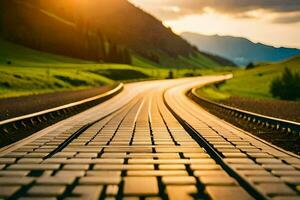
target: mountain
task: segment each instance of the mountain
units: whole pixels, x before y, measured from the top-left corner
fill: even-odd
[[[300,50],[293,48],[286,48],[282,47],[278,48],[259,43],[254,43],[247,39],[238,37],[226,36],[222,36],[216,35],[210,36],[187,32],[180,35],[193,44],[197,46],[199,50],[218,55],[224,57],[233,61],[239,65],[246,65],[250,62],[260,62],[264,61],[269,62],[274,62],[289,58],[300,54]]]
[[[139,60],[139,63],[146,62],[152,65],[174,67],[219,67],[225,65],[233,65],[230,61],[213,55],[209,56],[200,52],[179,36],[173,33],[171,29],[165,27],[160,21],[131,4],[126,0],[95,0],[91,1],[73,0],[66,0],[62,1],[52,0],[1,0],[2,5],[0,6],[2,10],[2,35],[7,39],[16,43],[40,50],[58,54],[91,60],[98,60],[106,62],[127,63]]]

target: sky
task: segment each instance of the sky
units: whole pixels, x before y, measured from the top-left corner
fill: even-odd
[[[300,0],[128,0],[131,2],[161,20],[166,27],[171,27],[174,32],[178,34],[185,32],[190,32],[199,33],[207,35],[228,35],[248,38],[253,41],[271,45],[278,47],[283,46],[300,48]]]

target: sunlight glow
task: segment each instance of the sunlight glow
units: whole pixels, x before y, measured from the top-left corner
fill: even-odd
[[[278,12],[271,12],[265,9],[258,8],[240,13],[221,13],[211,7],[204,7],[200,13],[189,13],[185,15],[179,15],[175,16],[176,13],[181,14],[183,10],[177,6],[169,6],[169,11],[173,12],[168,13],[163,12],[159,2],[155,1],[151,4],[149,0],[130,0],[134,3],[146,11],[152,14],[163,21],[164,25],[172,28],[174,32],[178,33],[187,32],[192,32],[210,35],[218,34],[219,35],[228,35],[241,37],[245,37],[255,42],[259,42],[272,45],[279,47],[279,46],[294,47],[300,48],[300,22],[288,22],[292,17],[297,21],[300,17],[299,12],[291,12],[282,14]],[[170,4],[172,0],[167,0]],[[167,7],[164,2],[164,7]]]

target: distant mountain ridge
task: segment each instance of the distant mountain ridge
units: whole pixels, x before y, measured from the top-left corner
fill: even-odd
[[[73,0],[66,0],[62,1],[52,0],[1,0],[0,5],[0,11],[3,9],[2,20],[2,31],[5,38],[16,43],[40,50],[63,55],[92,60],[111,61],[110,57],[112,57],[124,49],[129,51],[133,55],[148,61],[154,65],[169,67],[220,67],[224,65],[234,65],[229,61],[219,57],[207,56],[196,49],[186,41],[179,36],[173,33],[171,29],[165,28],[161,22],[149,14],[131,4],[126,0],[95,0],[91,1]],[[119,56],[121,60],[129,55],[126,51]]]
[[[277,48],[272,46],[259,43],[255,43],[247,39],[239,37],[226,36],[222,36],[216,35],[210,36],[194,33],[185,32],[180,35],[191,43],[197,46],[200,51],[202,51],[218,55],[231,60],[239,65],[246,65],[250,62],[274,62],[289,58],[293,56],[300,55],[300,49],[292,48],[287,48],[283,47]]]

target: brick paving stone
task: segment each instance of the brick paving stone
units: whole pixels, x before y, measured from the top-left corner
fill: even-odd
[[[87,170],[89,169],[89,165],[87,164],[67,164],[63,166],[63,169],[66,170]]]
[[[159,169],[162,170],[182,170],[186,169],[185,165],[181,164],[177,164],[169,165],[165,164],[163,165],[162,163],[160,166],[159,164]]]
[[[270,172],[269,172],[265,170],[238,170],[238,173],[245,176],[266,176],[270,175]]]
[[[56,175],[57,176],[69,176],[80,177],[84,176],[86,172],[85,171],[65,170],[61,170],[57,172]]]
[[[144,159],[155,158],[172,159],[180,158],[179,153],[131,153],[127,155],[128,158],[139,159]]]
[[[224,158],[223,160],[228,163],[233,164],[253,164],[254,162],[253,160],[246,158]]]
[[[16,159],[14,158],[0,158],[0,164],[8,164],[15,163]]]
[[[52,185],[68,185],[72,184],[75,180],[75,177],[65,176],[43,176],[39,178],[36,181],[37,184]]]
[[[109,184],[113,185],[116,184],[116,185],[120,183],[121,181],[121,177],[112,177],[96,176],[91,176],[87,177],[84,177],[80,178],[79,183],[82,184],[87,184],[92,185],[101,184],[105,185]]]
[[[256,154],[260,154],[261,152],[261,150],[259,149],[249,148],[251,149],[244,149],[242,150],[248,154],[252,153]],[[272,155],[269,156],[274,157]]]
[[[280,179],[287,183],[295,185],[299,185],[300,183],[300,177],[295,177],[287,176],[283,176],[279,178],[282,178]]]
[[[237,186],[209,186],[205,188],[207,189],[206,190],[211,197],[215,200],[231,200],[235,199],[242,200],[254,200],[254,198],[252,197],[241,188]]]
[[[152,147],[144,148],[146,147],[117,147],[119,148],[106,147],[105,149],[104,147],[104,152],[111,152],[109,153],[114,152],[136,152],[147,153],[147,152],[151,153],[152,151]]]
[[[127,170],[127,175],[130,176],[188,176],[188,175],[187,171],[183,170],[160,170],[144,171],[135,171],[129,170],[128,172]]]
[[[192,195],[197,193],[197,189],[196,187],[192,185],[188,186],[181,186],[171,185],[173,186],[168,186],[166,187],[166,191],[170,200],[177,200],[181,199],[188,200],[192,200],[195,198]]]
[[[237,185],[237,182],[232,178],[227,175],[228,176],[203,176],[199,177],[200,182],[204,184],[205,185],[209,186],[212,185]]]
[[[191,164],[191,166],[190,166],[192,170],[217,170],[222,168],[218,165],[214,164]]]
[[[156,178],[152,177],[125,177],[124,180],[124,194],[129,195],[153,195],[158,194],[159,190],[158,189],[158,184]]]
[[[118,185],[108,185],[106,189],[106,190],[105,194],[111,196],[116,196],[118,193],[119,189]]]
[[[13,164],[9,166],[8,169],[17,170],[52,170],[59,169],[60,165],[58,164]]]
[[[0,198],[4,198],[9,197],[15,194],[21,187],[19,186],[1,186],[0,189]]]
[[[65,186],[61,186],[47,185],[35,185],[29,189],[27,193],[30,195],[34,195],[49,196],[58,196],[63,194],[66,188]]]
[[[256,184],[261,183],[280,183],[284,182],[279,178],[274,176],[269,175],[267,176],[253,176],[249,177],[249,180],[254,183]]]
[[[280,164],[283,162],[281,160],[273,158],[260,158],[256,159],[256,162],[262,164]]]
[[[300,164],[300,159],[296,158],[294,158],[290,157],[292,158],[287,158],[283,159],[284,161],[290,164]]]
[[[99,176],[110,177],[120,177],[121,175],[121,171],[87,171],[86,174],[88,176],[97,176],[101,177]]]
[[[73,189],[72,194],[77,196],[81,199],[98,200],[103,189],[103,186],[99,185],[95,186],[86,186],[81,185],[77,186]]]
[[[1,188],[4,184],[4,186],[9,185],[27,185],[31,183],[32,181],[33,183],[34,178],[28,177],[0,177],[0,182]]]
[[[272,174],[273,174],[277,176],[300,176],[300,171],[294,170],[272,170]]]
[[[196,179],[194,177],[190,176],[165,176],[163,177],[162,178],[162,182],[167,185],[192,185],[196,184]]]
[[[122,164],[124,163],[124,159],[112,159],[106,158],[108,159],[104,158],[106,159],[100,158],[102,159],[92,159],[92,163],[99,164]]]
[[[263,167],[259,165],[253,164],[231,164],[230,166],[236,169],[237,170],[263,170]]]
[[[224,157],[229,158],[245,158],[248,156],[246,154],[242,153],[222,153]]]
[[[11,152],[3,156],[3,158],[21,158],[25,156],[28,152]]]
[[[79,153],[74,157],[81,158],[96,158],[98,154],[96,153]]]
[[[103,148],[93,147],[85,147],[81,148],[77,147],[68,147],[64,149],[63,152],[78,152],[93,153],[99,153],[102,149]]]
[[[1,176],[5,176],[20,177],[26,176],[28,175],[30,171],[19,171],[8,170],[4,171],[0,171],[0,178]]]
[[[125,153],[103,153],[101,156],[101,158],[126,158],[127,156],[127,154]]]
[[[39,153],[31,152],[33,153],[29,153],[23,156],[26,158],[43,158],[49,154],[47,153]]]
[[[196,170],[195,172],[194,170],[194,175],[199,177],[204,176],[225,176],[228,174],[225,171],[221,170]]]
[[[262,153],[259,151],[256,153],[248,153],[248,155],[254,158],[273,158],[273,156],[267,153]]]
[[[269,195],[294,195],[297,193],[294,191],[286,185],[282,183],[265,183],[257,185],[257,188],[263,193]]]
[[[42,162],[44,160],[40,158],[21,158],[23,159],[19,159],[17,163],[32,164],[37,164]]]
[[[155,150],[156,148],[156,152],[163,153],[170,153],[174,152],[175,153],[179,152],[188,153],[202,153],[203,151],[203,150],[197,147],[190,148],[174,147],[176,148],[172,147],[174,148],[168,148],[156,147]]]
[[[41,163],[46,164],[60,164],[67,163],[67,158],[49,158],[45,160]]]
[[[88,164],[92,164],[93,162],[93,160],[89,158],[69,158],[71,159],[66,159],[68,160],[64,161],[64,163],[69,164],[83,164],[81,163]]]
[[[96,164],[93,169],[98,170],[149,170],[154,169],[154,165],[142,165],[134,164],[128,165],[130,164],[126,165],[100,165]]]
[[[186,158],[209,158],[209,155],[206,153],[183,153]]]
[[[233,148],[228,149],[230,148],[219,148],[217,149],[220,153],[224,154],[222,153],[240,153],[241,151],[239,149]]]
[[[215,162],[215,161],[211,159],[206,159],[207,158],[203,159],[129,159],[128,162],[130,164],[188,164],[192,163],[199,164],[199,163],[204,164],[214,164]]]
[[[57,158],[70,158],[75,156],[76,154],[76,152],[59,152],[52,157]]]

